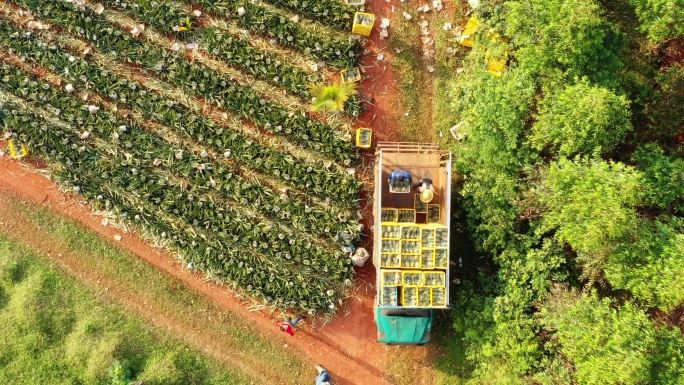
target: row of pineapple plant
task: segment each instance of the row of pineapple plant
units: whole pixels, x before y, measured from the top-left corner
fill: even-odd
[[[275,220],[294,227],[298,230],[310,232],[323,239],[330,238],[338,231],[354,231],[357,225],[352,219],[346,222],[339,221],[335,213],[321,210],[315,210],[299,200],[293,199],[285,201],[282,197],[257,183],[248,180],[232,170],[217,164],[212,164],[201,155],[191,153],[165,142],[160,138],[145,131],[135,122],[122,119],[106,110],[99,109],[79,119],[76,123],[92,124],[94,128],[80,133],[88,132],[87,137],[97,135],[107,137],[109,145],[116,143],[131,158],[124,162],[133,165],[139,159],[151,157],[152,161],[135,165],[135,172],[141,173],[142,167],[152,165],[160,171],[168,169],[173,170],[176,163],[186,164],[176,173],[183,177],[190,186],[210,186],[219,193],[220,200],[230,198],[239,206],[250,207],[252,211],[266,213]],[[49,108],[56,109],[61,116],[69,117],[76,116],[82,112],[85,103],[75,96],[68,96],[40,80],[30,78],[26,73],[7,64],[3,64],[0,70],[0,87],[9,91],[15,90],[28,99],[37,103],[44,99],[49,101]],[[170,159],[181,161],[169,164]],[[122,133],[117,127],[126,127]],[[137,140],[141,145],[137,145],[132,140]]]
[[[322,79],[282,60],[249,45],[247,38],[232,35],[221,29],[209,26],[198,28],[191,28],[186,32],[177,32],[172,29],[177,29],[188,23],[191,17],[195,19],[201,19],[190,12],[186,13],[186,7],[181,3],[166,1],[160,8],[158,2],[153,3],[146,1],[127,2],[103,1],[106,7],[110,7],[139,20],[147,21],[146,30],[150,28],[155,29],[164,34],[176,33],[185,47],[188,42],[197,43],[200,49],[222,61],[259,79],[272,83],[273,85],[309,98],[308,86]],[[197,24],[201,20],[192,20],[189,24]]]
[[[12,65],[0,65],[0,90],[5,101],[0,109],[0,123],[15,137],[50,162],[59,181],[90,200],[97,209],[108,210],[136,224],[174,250],[187,267],[205,272],[209,278],[241,289],[273,305],[311,311],[331,310],[340,303],[354,276],[351,263],[331,240],[340,229],[355,234],[358,230],[353,213],[360,184],[328,162],[299,162],[302,158],[268,147],[269,140],[254,142],[240,130],[231,131],[207,117],[194,116],[192,109],[108,68],[97,68],[102,62],[63,44],[63,39],[40,39],[49,35],[76,36],[92,45],[96,54],[136,70],[150,80],[161,79],[182,89],[185,93],[240,114],[264,129],[347,166],[357,159],[350,140],[323,123],[259,97],[255,92],[185,58],[182,52],[154,47],[110,23],[100,11],[61,1],[18,0],[14,1],[56,27],[48,31],[28,31],[0,22],[2,49],[19,56],[30,66],[46,68],[71,83],[56,90],[56,86],[33,77]],[[273,39],[278,44],[298,49],[312,57],[345,69],[354,64],[360,50],[357,41],[291,21],[269,6],[239,1],[199,1],[190,5],[176,1],[151,9],[149,1],[126,2],[143,11],[134,16],[150,26],[149,18],[162,20],[173,11],[177,15],[194,8],[193,17],[200,17],[204,12]],[[225,62],[228,50],[243,58],[229,64],[259,79],[298,68],[287,63],[270,69],[268,54],[256,52],[245,40],[214,42],[211,54]],[[184,18],[188,31],[175,31],[181,39],[191,40],[210,32],[200,19]],[[304,72],[293,73],[286,81],[270,81],[275,86],[304,94]],[[94,102],[93,91],[134,112],[135,120]],[[265,186],[249,169],[278,178],[285,187],[300,190],[282,194],[268,182]],[[139,125],[139,116],[169,128],[171,136]],[[107,2],[107,7],[133,16],[119,1]],[[216,159],[208,153],[220,154],[229,148],[227,159]]]
[[[178,85],[189,95],[196,95],[219,107],[228,109],[240,114],[262,128],[276,135],[282,135],[296,143],[312,149],[341,162],[349,164],[358,157],[353,148],[350,135],[335,132],[330,126],[305,115],[296,114],[286,108],[265,100],[253,91],[219,75],[210,69],[198,66],[185,58],[184,53],[155,47],[138,40],[129,33],[113,27],[103,16],[88,8],[80,8],[74,4],[58,1],[42,6],[35,5],[33,0],[16,0],[21,4],[27,6],[38,16],[67,30],[74,29],[77,34],[98,49],[102,54],[140,66],[145,73]]]
[[[139,159],[127,151],[150,143],[150,138],[134,129],[125,129],[84,109],[66,108],[59,116],[71,132],[55,129],[62,126],[43,121],[38,115],[29,119],[5,121],[5,125],[13,128],[20,140],[28,142],[32,149],[45,157],[54,159],[55,154],[61,154],[62,176],[64,182],[70,181],[76,191],[98,201],[102,201],[105,209],[116,209],[124,216],[157,229],[156,234],[170,238],[189,255],[195,255],[185,260],[191,266],[213,268],[225,265],[225,253],[236,254],[236,258],[252,258],[235,262],[249,265],[253,271],[267,270],[278,275],[278,280],[288,280],[301,285],[308,280],[295,278],[307,273],[329,272],[331,278],[349,277],[350,271],[348,260],[318,248],[272,223],[268,225],[253,225],[254,218],[231,205],[203,199],[206,190],[212,189],[210,184],[203,186],[169,186],[169,175],[160,175],[142,163],[154,164],[153,154],[136,154],[146,159]],[[48,104],[54,104],[58,101],[44,93],[50,88],[29,79],[24,87],[4,86],[10,82],[2,82],[4,92],[15,90],[24,97]],[[180,161],[171,153],[165,161],[189,178],[198,173],[197,163],[189,159]],[[99,138],[104,144],[98,149],[84,143],[83,129],[98,133],[104,137],[111,131],[110,139]],[[246,285],[237,278],[244,274],[240,271],[225,269],[220,276],[244,287],[256,287],[253,281]],[[1,110],[6,114],[25,116],[38,108],[33,105],[18,112],[12,105],[4,104]],[[3,79],[23,76],[7,65],[2,64]],[[337,282],[325,282],[327,275],[322,275],[312,282],[320,281],[328,291]],[[212,256],[222,262],[218,264],[211,264]],[[266,297],[277,294],[262,290]],[[337,290],[328,297],[341,296]],[[277,242],[280,237],[287,238],[285,242]],[[118,141],[123,148],[113,147]],[[272,298],[289,298],[279,295]],[[197,252],[189,253],[188,248]]]
[[[346,31],[350,30],[353,18],[355,13],[355,9],[347,5],[342,0],[266,0],[268,2],[281,7],[287,8],[299,14],[317,21],[326,26]]]
[[[356,197],[360,181],[344,172],[337,172],[332,168],[318,162],[304,163],[268,146],[261,145],[236,132],[225,130],[211,120],[195,115],[185,107],[159,95],[145,91],[145,87],[137,82],[124,79],[111,72],[97,67],[80,57],[75,57],[60,47],[59,43],[38,38],[41,34],[35,32],[26,37],[27,30],[16,27],[9,23],[1,23],[0,32],[3,46],[10,48],[27,60],[32,60],[34,64],[62,74],[76,89],[93,89],[125,106],[175,128],[177,132],[196,140],[217,152],[225,153],[225,149],[230,149],[230,157],[259,170],[287,180],[287,184],[295,187],[311,189],[312,193],[328,199],[337,199],[344,203],[351,202]]]
[[[354,37],[346,34],[328,33],[324,30],[317,29],[313,26],[305,26],[290,19],[277,11],[258,3],[244,0],[196,0],[191,3],[171,0],[162,2],[151,0],[136,0],[128,1],[106,0],[98,1],[109,7],[118,6],[122,8],[143,8],[149,10],[149,14],[145,14],[145,19],[165,26],[166,33],[173,34],[189,35],[205,13],[220,18],[226,18],[243,28],[276,41],[280,45],[292,48],[305,53],[318,60],[324,61],[327,65],[339,68],[350,68],[354,66],[362,49]],[[187,12],[191,6],[200,12]],[[188,31],[179,31],[178,26],[184,26]],[[30,0],[31,3],[41,3],[41,0]]]

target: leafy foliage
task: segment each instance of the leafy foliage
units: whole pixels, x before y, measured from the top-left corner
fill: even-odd
[[[610,152],[621,142],[627,132],[631,131],[629,103],[625,96],[616,94],[609,89],[591,85],[586,79],[558,91],[553,92],[541,102],[537,122],[533,125],[530,140],[537,149],[542,150],[549,144],[555,152],[568,156],[578,154],[591,154],[595,151]]]
[[[674,38],[684,33],[684,24],[680,21],[684,20],[684,3],[680,0],[629,0],[634,7],[641,23],[641,30],[646,33],[652,42],[658,43],[669,38]]]
[[[601,17],[602,11],[597,0],[524,0],[507,2],[506,33],[517,48],[515,55],[522,66],[545,77],[558,80],[587,77],[593,82],[605,85],[614,83],[615,73],[623,66],[616,54],[623,44],[612,26]]]
[[[551,165],[546,180],[550,194],[542,196],[542,200],[549,206],[549,211],[544,218],[545,225],[549,228],[557,228],[556,238],[571,245],[578,255],[578,260],[582,263],[587,276],[595,279],[600,277],[600,271],[608,256],[614,249],[616,245],[635,233],[637,226],[637,214],[633,207],[641,201],[641,175],[634,169],[623,164],[588,158],[578,158],[571,160],[564,158]]]
[[[633,154],[632,158],[644,175],[645,187],[644,199],[645,203],[653,207],[665,208],[672,208],[675,210],[679,210],[675,204],[679,200],[684,199],[684,160],[665,155],[663,150],[653,143],[639,149]]]
[[[670,219],[663,218],[653,222],[643,220],[638,232],[638,238],[634,243],[624,244],[610,257],[605,269],[607,278],[615,288],[629,290],[634,296],[650,306],[661,308],[665,311],[669,311],[684,302],[684,285],[681,278],[684,274],[684,219],[675,217]]]
[[[564,356],[574,364],[575,371],[573,375],[580,384],[623,384],[627,385],[650,384],[676,384],[684,379],[684,371],[681,365],[684,361],[684,344],[678,331],[670,330],[657,330],[644,312],[632,303],[627,302],[618,308],[613,307],[609,298],[600,299],[595,293],[578,295],[567,293],[560,293],[545,303],[540,314],[542,323],[552,331],[561,344]]]
[[[314,97],[314,101],[312,107],[313,111],[323,110],[332,111],[343,111],[346,103],[354,92],[354,83],[342,83],[344,84],[322,85],[312,85],[310,89],[311,93]]]

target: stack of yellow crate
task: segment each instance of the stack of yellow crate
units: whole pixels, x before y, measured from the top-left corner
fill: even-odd
[[[416,203],[413,209],[382,208],[380,269],[381,273],[381,303],[386,306],[427,307],[446,307],[446,270],[449,266],[448,257],[449,229],[439,224],[439,205],[420,205]],[[416,213],[427,213],[427,223],[416,223]],[[430,220],[430,206],[436,206],[437,210],[433,209],[435,217]]]

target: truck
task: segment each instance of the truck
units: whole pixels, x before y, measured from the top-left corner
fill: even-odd
[[[388,344],[424,344],[429,342],[435,310],[449,308],[449,246],[451,187],[451,152],[440,150],[437,144],[394,142],[378,142],[376,149],[376,157],[374,173],[375,181],[373,212],[374,237],[373,242],[373,260],[376,271],[375,319],[378,331],[378,341]],[[422,178],[432,179],[434,190],[432,200],[428,202],[421,201],[417,186]],[[403,171],[411,176],[410,180],[389,183],[390,174],[395,171]]]

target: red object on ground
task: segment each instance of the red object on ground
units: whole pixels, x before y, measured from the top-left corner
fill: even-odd
[[[294,336],[294,330],[292,326],[290,324],[286,323],[276,323],[276,325],[280,327],[280,330],[285,332],[289,334],[290,336]],[[284,329],[282,328],[285,327]]]

